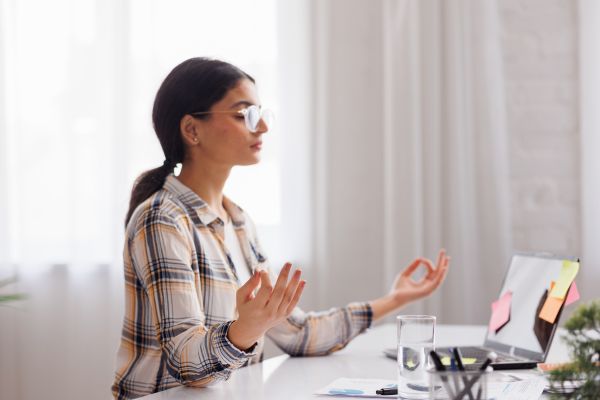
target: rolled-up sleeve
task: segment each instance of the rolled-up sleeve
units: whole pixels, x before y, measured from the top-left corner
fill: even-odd
[[[362,303],[351,303],[345,307],[335,308],[321,312],[304,312],[299,308],[295,308],[290,317],[267,332],[267,336],[272,340],[284,351],[293,356],[304,356],[325,355],[342,349],[355,337],[371,326],[372,320],[372,309],[368,302]]]
[[[227,335],[231,320],[205,327],[206,318],[201,305],[198,278],[192,269],[192,259],[195,255],[193,244],[182,223],[160,212],[151,212],[145,216],[143,225],[129,242],[130,250],[136,274],[147,294],[152,320],[157,334],[167,371],[181,384],[193,386],[205,386],[215,382],[228,379],[233,370],[246,364],[247,360],[255,354],[251,352],[245,352],[237,348],[228,340]]]

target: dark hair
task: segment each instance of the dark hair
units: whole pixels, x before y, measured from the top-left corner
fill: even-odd
[[[177,66],[170,72],[161,85],[155,98],[152,115],[154,129],[165,156],[165,160],[162,166],[144,172],[136,179],[132,190],[129,207],[125,221],[127,226],[135,209],[140,204],[163,186],[165,179],[173,170],[177,163],[181,163],[184,158],[185,150],[180,131],[180,121],[187,113],[209,111],[213,104],[224,98],[227,92],[243,79],[248,79],[254,83],[254,79],[249,75],[238,68],[226,62],[202,57],[188,59]],[[209,114],[195,118],[210,118]]]

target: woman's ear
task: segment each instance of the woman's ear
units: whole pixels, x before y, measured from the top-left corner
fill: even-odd
[[[196,146],[199,142],[199,133],[198,120],[189,115],[185,115],[180,122],[180,130],[184,143],[189,146]]]

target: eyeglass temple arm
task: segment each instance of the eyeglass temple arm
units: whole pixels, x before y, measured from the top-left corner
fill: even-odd
[[[200,112],[196,112],[188,113],[191,115],[200,115],[215,114],[234,113],[238,113],[242,114],[244,110],[224,110],[220,111],[210,111]]]

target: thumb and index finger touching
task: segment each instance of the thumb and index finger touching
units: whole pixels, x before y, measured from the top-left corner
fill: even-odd
[[[434,267],[432,261],[426,258],[422,257],[416,259],[401,273],[405,277],[410,277],[421,265],[425,266],[427,271],[424,278],[436,278],[440,275],[445,275],[447,269],[449,264],[450,258],[446,253],[446,249],[441,249],[438,255],[436,266]]]

